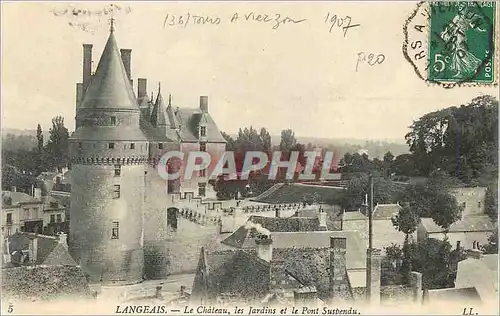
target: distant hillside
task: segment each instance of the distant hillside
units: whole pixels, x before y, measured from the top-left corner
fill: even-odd
[[[325,148],[336,152],[340,157],[348,152],[353,153],[361,150],[366,151],[371,158],[377,158],[381,159],[386,152],[390,151],[395,156],[401,155],[409,152],[409,148],[404,139],[398,140],[367,140],[344,138],[325,138],[303,137],[297,137],[298,141],[305,145],[310,143],[314,146]],[[29,130],[11,129],[2,129],[3,148],[7,150],[10,149],[32,147],[36,145],[36,129]],[[280,135],[271,135],[272,143],[276,145],[280,142]],[[12,142],[12,136],[8,135],[22,136],[20,140]],[[45,143],[49,136],[49,132],[43,131]],[[230,135],[235,139],[238,135]],[[71,136],[72,131],[69,132]]]

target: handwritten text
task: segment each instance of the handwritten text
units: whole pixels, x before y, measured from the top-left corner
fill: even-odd
[[[241,20],[246,21],[252,21],[264,23],[268,23],[272,25],[272,29],[276,29],[282,25],[287,24],[297,24],[308,20],[306,19],[294,19],[288,16],[283,16],[280,14],[269,15],[267,14],[257,14],[253,12],[248,13],[243,15],[237,14],[239,13],[234,13],[231,19],[231,23]]]
[[[339,17],[335,14],[328,13],[325,17],[325,24],[329,24],[330,25],[329,32],[332,33],[333,28],[341,28],[343,31],[343,36],[346,37],[347,33],[347,31],[351,28],[358,27],[361,25],[359,24],[351,24],[353,19],[349,16],[345,16],[344,18]]]
[[[356,71],[358,71],[358,67],[360,63],[365,62],[369,65],[373,66],[377,64],[381,64],[386,60],[385,55],[381,54],[375,55],[371,52],[367,57],[364,52],[360,52],[356,55],[358,56],[356,66]]]

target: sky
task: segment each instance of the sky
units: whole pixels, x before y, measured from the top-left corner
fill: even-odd
[[[494,87],[457,87],[450,89],[429,85],[417,77],[410,63],[405,60],[401,49],[404,41],[403,25],[416,6],[416,2],[334,3],[270,3],[118,3],[114,6],[115,34],[119,47],[132,49],[132,78],[148,78],[148,92],[157,91],[159,81],[163,95],[172,94],[173,106],[198,107],[200,94],[209,96],[209,111],[222,131],[235,133],[244,126],[264,127],[277,136],[283,128],[292,128],[297,136],[310,137],[371,139],[403,139],[412,121],[429,112],[464,103],[481,94],[499,95]],[[2,8],[2,128],[35,129],[39,122],[45,130],[49,128],[53,117],[62,115],[70,131],[74,129],[75,105],[75,84],[82,79],[82,43],[94,43],[93,59],[95,69],[109,33],[109,16],[101,13],[111,8],[108,3],[4,3]],[[296,22],[281,23],[275,30],[274,23],[245,20],[245,14],[251,13],[292,18]],[[359,53],[385,56],[384,62],[370,66],[365,60],[358,63]],[[336,22],[345,27],[349,16],[351,26],[344,35],[343,28],[325,22],[327,15],[339,17]],[[209,17],[219,24],[195,24],[193,16]],[[92,14],[71,15],[73,9],[86,10]],[[189,24],[179,25],[179,15],[186,21],[189,13]],[[173,15],[178,23],[169,26]],[[236,12],[239,18],[231,22]]]

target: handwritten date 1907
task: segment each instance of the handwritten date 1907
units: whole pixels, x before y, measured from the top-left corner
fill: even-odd
[[[352,20],[353,19],[349,16],[345,16],[343,19],[339,17],[335,14],[328,13],[325,17],[325,24],[330,24],[329,33],[331,33],[334,27],[342,28],[344,37],[345,39],[348,29],[361,26],[359,25],[361,24],[351,24]]]

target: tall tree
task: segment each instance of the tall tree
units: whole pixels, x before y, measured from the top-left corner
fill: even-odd
[[[52,127],[49,132],[49,139],[46,146],[46,150],[52,162],[52,166],[57,169],[58,172],[62,172],[62,169],[67,166],[69,161],[68,142],[69,134],[67,129],[64,125],[64,119],[62,116],[58,116],[52,119]]]
[[[297,141],[295,137],[295,133],[290,129],[283,129],[281,133],[281,140],[280,145],[279,147],[281,151],[286,152],[292,151],[295,145],[296,145]]]
[[[260,137],[262,145],[262,150],[266,152],[270,152],[272,148],[271,140],[271,136],[269,132],[264,128],[261,128],[260,133]]]
[[[36,140],[37,138],[37,148],[39,153],[41,154],[43,151],[44,141],[43,136],[43,132],[40,124],[38,124],[37,127]]]

